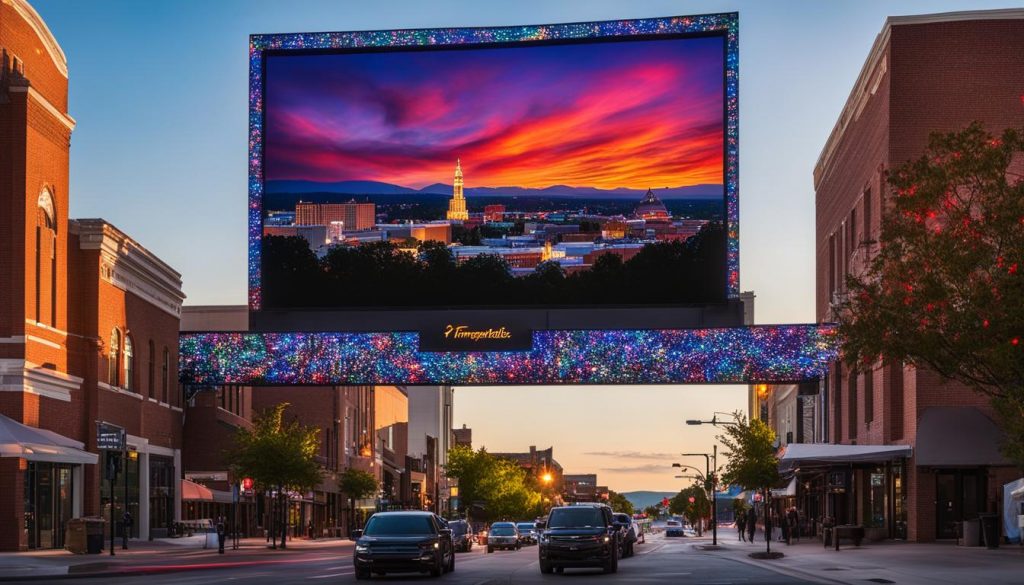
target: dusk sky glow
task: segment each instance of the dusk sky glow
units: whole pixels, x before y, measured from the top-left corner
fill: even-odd
[[[723,37],[699,38],[462,50],[386,52],[268,57],[266,75],[265,178],[323,181],[374,180],[415,188],[450,181],[456,157],[462,158],[468,186],[544,188],[553,185],[610,189],[621,187],[637,189],[723,183]]]

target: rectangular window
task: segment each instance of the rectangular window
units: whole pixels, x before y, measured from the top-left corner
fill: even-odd
[[[834,443],[842,443],[842,388],[841,367],[837,364],[833,366],[834,394],[833,408],[834,412],[833,419]]]
[[[836,239],[835,233],[832,233],[829,237],[829,250],[828,273],[827,277],[828,285],[829,302],[831,302],[831,297],[835,294],[837,285],[837,276]]]
[[[53,233],[51,241],[50,276],[49,274],[50,286],[50,325],[55,328],[58,326],[57,321],[57,284],[56,235]]]
[[[872,190],[869,188],[865,190],[863,198],[864,202],[863,225],[863,233],[862,240],[866,243],[873,241],[873,230],[872,226],[873,216],[873,207]]]
[[[41,293],[42,281],[41,274],[42,262],[41,257],[42,253],[41,232],[41,227],[36,226],[36,252],[35,281],[35,322],[41,322]]]
[[[858,240],[857,236],[856,207],[850,210],[849,225],[849,253],[851,254],[856,251]]]
[[[848,433],[850,441],[855,441],[857,437],[858,414],[857,411],[858,402],[857,397],[857,384],[858,372],[852,369],[849,374],[847,395],[848,403]]]
[[[170,357],[169,351],[167,347],[163,348],[162,373],[162,402],[169,403],[169,395]]]
[[[873,386],[874,369],[873,367],[864,372],[864,395],[865,415],[864,419],[866,424],[873,422],[874,415],[873,410],[874,393]]]
[[[897,362],[889,365],[889,379],[888,408],[890,440],[898,440],[904,438],[904,394],[903,363]]]

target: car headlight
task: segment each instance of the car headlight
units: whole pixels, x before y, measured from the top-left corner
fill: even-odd
[[[354,550],[358,553],[362,553],[369,552],[369,547],[366,545],[361,544],[357,544]]]
[[[603,537],[603,541],[604,543],[608,543],[610,540],[609,535],[608,537],[607,535]]]

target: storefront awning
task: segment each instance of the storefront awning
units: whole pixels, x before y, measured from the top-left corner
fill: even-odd
[[[907,445],[851,445],[829,444],[789,444],[784,447],[779,459],[779,468],[783,471],[791,471],[797,468],[807,466],[825,466],[841,464],[862,463],[881,463],[905,457],[909,457],[912,453],[912,448]]]
[[[1002,455],[999,449],[1001,434],[993,421],[975,407],[931,407],[924,410],[919,420],[916,438],[916,465],[921,466],[935,467],[1009,465],[1009,461]]]
[[[210,502],[214,501],[214,495],[212,490],[202,485],[182,478],[180,488],[181,497],[183,501],[205,501]]]
[[[0,457],[16,457],[31,461],[74,464],[97,464],[98,455],[84,450],[84,444],[54,432],[25,425],[8,417],[0,415]]]

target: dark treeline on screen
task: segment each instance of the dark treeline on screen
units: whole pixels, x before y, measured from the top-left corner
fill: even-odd
[[[514,276],[512,268],[498,255],[484,254],[457,262],[452,252],[443,244],[434,242],[398,243],[387,241],[351,246],[334,246],[319,260],[305,240],[299,237],[264,236],[262,245],[263,297],[266,308],[359,307],[573,306],[578,305],[664,305],[723,302],[725,295],[726,271],[726,237],[721,224],[713,223],[687,242],[660,242],[648,244],[627,261],[613,254],[602,255],[587,269],[568,273],[555,262],[544,262],[525,275]]]

